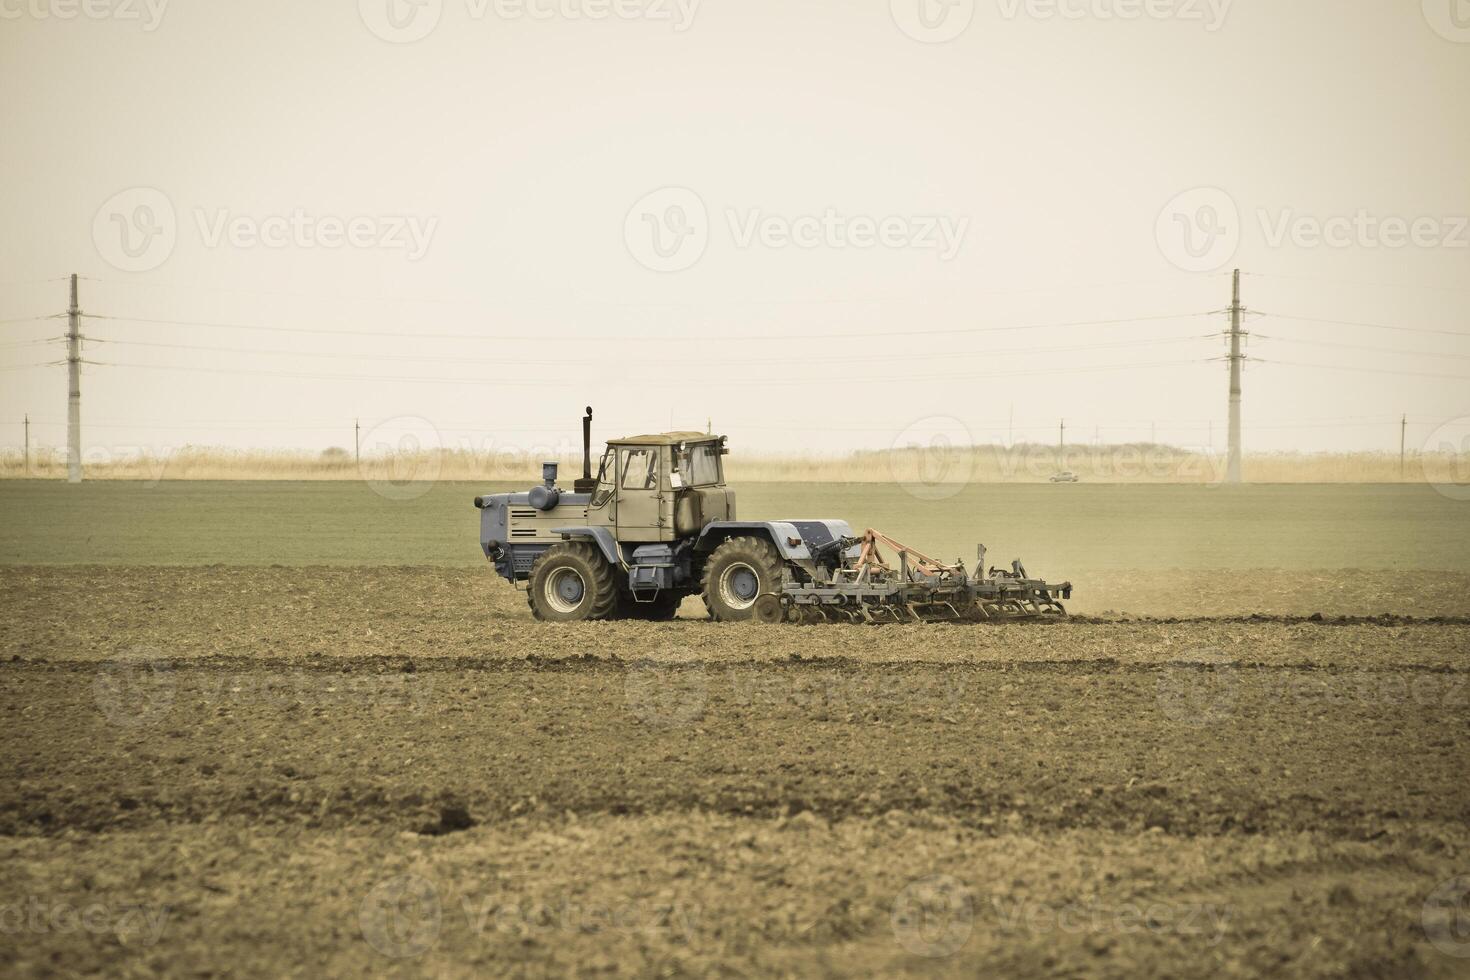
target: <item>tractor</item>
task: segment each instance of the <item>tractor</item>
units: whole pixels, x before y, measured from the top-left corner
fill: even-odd
[[[962,563],[943,564],[872,529],[855,536],[846,521],[833,519],[738,521],[735,492],[726,485],[723,460],[728,453],[727,437],[688,430],[610,439],[594,477],[591,464],[591,407],[583,418],[583,473],[569,492],[557,485],[558,463],[543,463],[542,484],[522,493],[484,494],[473,499],[480,512],[480,547],[499,575],[515,585],[526,582],[529,607],[536,620],[557,622],[618,619],[671,620],[685,598],[700,593],[710,617],[718,621],[805,622],[900,622],[918,620],[974,621],[1065,617],[1059,598],[1070,598],[1071,583],[1052,584],[1029,578],[1020,562],[982,576],[985,548],[979,546],[976,574],[967,573]],[[884,557],[883,548],[894,554],[896,568]]]

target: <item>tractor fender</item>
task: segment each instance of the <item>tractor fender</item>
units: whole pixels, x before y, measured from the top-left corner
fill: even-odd
[[[807,543],[822,544],[839,537],[851,536],[851,528],[844,520],[827,520],[751,521],[718,521],[705,525],[695,543],[695,553],[702,554],[710,552],[727,538],[744,535],[762,537],[771,541],[782,558],[789,561],[810,561],[812,556]]]
[[[553,533],[559,534],[563,539],[591,539],[598,545],[608,562],[616,568],[623,566],[617,543],[610,529],[600,526],[572,526],[553,529]]]

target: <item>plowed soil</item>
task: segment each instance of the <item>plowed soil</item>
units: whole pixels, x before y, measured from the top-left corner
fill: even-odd
[[[0,908],[0,963],[8,973],[322,974],[747,974],[1464,975],[1470,965],[1464,899],[1470,863],[1470,590],[1463,576],[1396,572],[1120,573],[1090,585],[1080,620],[1052,625],[859,627],[721,626],[702,621],[696,600],[673,623],[549,626],[531,621],[521,595],[479,571],[422,568],[20,567],[0,568],[0,710],[6,719],[0,818],[6,897]]]

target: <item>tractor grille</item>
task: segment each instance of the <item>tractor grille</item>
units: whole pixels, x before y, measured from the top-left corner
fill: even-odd
[[[528,575],[535,560],[547,549],[543,548],[527,547],[522,546],[514,549],[512,553],[512,564],[513,570],[519,577]]]

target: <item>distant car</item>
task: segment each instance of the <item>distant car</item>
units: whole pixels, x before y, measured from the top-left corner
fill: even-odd
[[[1056,483],[1072,483],[1079,482],[1079,478],[1073,471],[1065,471],[1054,474],[1049,478],[1049,482]]]

